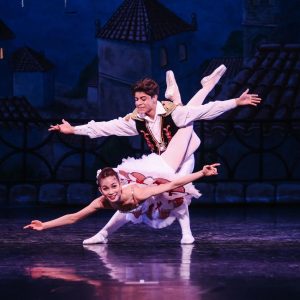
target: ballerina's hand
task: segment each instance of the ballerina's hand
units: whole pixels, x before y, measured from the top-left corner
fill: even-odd
[[[70,123],[63,119],[61,124],[51,125],[50,124],[50,129],[49,127],[48,131],[58,131],[65,134],[74,134],[74,128]]]
[[[44,229],[44,225],[43,222],[42,222],[38,220],[33,220],[30,224],[23,227],[23,229],[30,229],[40,231]]]
[[[220,166],[220,163],[216,163],[209,165],[205,165],[202,170],[204,176],[209,176],[218,175],[218,171],[216,167]]]

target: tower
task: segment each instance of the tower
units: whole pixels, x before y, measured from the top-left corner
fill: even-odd
[[[13,42],[15,38],[14,34],[8,26],[0,19],[0,79],[1,77],[0,84],[0,97],[8,97],[12,96],[13,91],[12,90],[12,83],[13,79],[12,78],[13,74],[11,64],[11,57],[13,49]]]
[[[193,44],[193,32],[197,29],[195,16],[190,24],[186,22],[156,0],[124,0],[123,2],[104,26],[98,30],[97,36],[98,40],[98,83],[100,110],[101,116],[116,114],[116,116],[126,114],[134,105],[130,91],[130,86],[136,81],[144,77],[153,77],[159,82],[165,82],[165,71],[171,68],[179,76],[184,76],[190,72],[194,67],[194,58],[192,50],[196,48]]]
[[[265,43],[277,43],[278,39],[276,35],[277,28],[279,23],[280,11],[280,0],[244,0],[243,24],[244,30],[244,58],[248,58],[253,56],[258,46]]]

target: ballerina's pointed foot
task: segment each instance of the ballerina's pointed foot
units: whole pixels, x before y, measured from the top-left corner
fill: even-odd
[[[173,101],[174,104],[180,104],[182,103],[181,98],[179,91],[173,71],[170,70],[166,72],[166,82],[167,88],[165,94],[165,98],[170,100]]]
[[[201,80],[201,86],[202,84],[203,88],[205,87],[210,87],[211,89],[216,85],[227,69],[225,65],[222,64],[217,68],[209,75],[205,77]]]
[[[195,240],[193,236],[190,234],[185,234],[187,235],[183,235],[181,240],[181,244],[193,244]]]
[[[100,244],[106,244],[108,242],[107,238],[105,238],[100,232],[90,238],[86,239],[83,241],[83,245]]]

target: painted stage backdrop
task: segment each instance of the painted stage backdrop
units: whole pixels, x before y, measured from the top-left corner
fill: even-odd
[[[228,70],[205,101],[220,100],[236,98],[247,88],[261,96],[264,102],[258,107],[233,110],[213,121],[195,123],[195,127],[202,143],[196,154],[196,168],[200,168],[203,164],[218,161],[222,164],[218,178],[197,183],[203,194],[201,203],[279,203],[298,202],[300,189],[300,80],[300,4],[295,0],[226,0],[220,1],[108,0],[1,0],[0,5],[0,203],[87,203],[95,193],[94,179],[96,170],[105,166],[114,166],[127,156],[138,156],[148,151],[139,138],[111,137],[92,140],[81,136],[64,136],[46,131],[50,124],[57,123],[64,117],[73,124],[83,124],[91,120],[108,120],[125,115],[134,109],[134,102],[130,92],[131,85],[140,78],[151,77],[158,81],[161,88],[160,99],[164,99],[166,71],[170,69],[174,71],[185,104],[201,86],[199,81],[223,63]]]

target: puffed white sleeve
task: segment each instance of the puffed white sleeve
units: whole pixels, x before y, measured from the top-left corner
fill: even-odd
[[[135,123],[132,119],[127,119],[119,117],[120,118],[108,121],[96,122],[92,120],[88,123],[84,125],[76,126],[74,128],[74,133],[77,135],[86,135],[90,137],[90,138],[94,138],[113,135],[120,136],[133,136],[138,134]]]
[[[208,120],[213,119],[230,110],[237,106],[236,99],[229,99],[231,100],[218,101],[214,101],[203,105],[197,106],[193,106],[189,105],[185,106],[178,106],[172,113],[172,117],[176,125],[180,127],[184,127],[191,122],[199,120]]]

